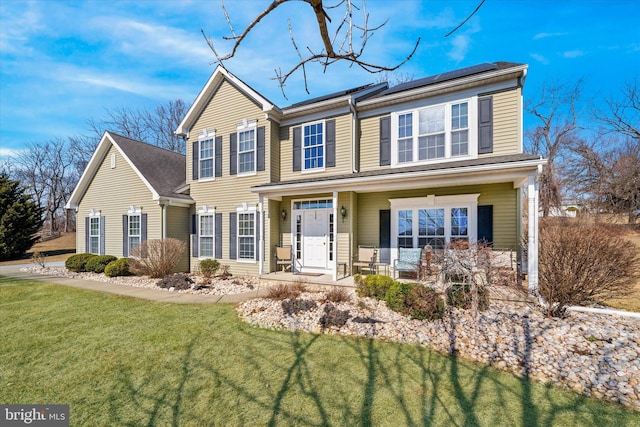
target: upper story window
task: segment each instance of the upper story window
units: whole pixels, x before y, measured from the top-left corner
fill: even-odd
[[[238,130],[238,174],[248,173],[252,173],[256,171],[256,129],[254,127],[248,129],[244,128]]]
[[[199,179],[214,178],[214,149],[215,133],[211,132],[207,132],[206,135],[201,135],[199,138]]]
[[[323,170],[325,165],[324,152],[324,122],[318,122],[316,123],[308,124],[303,126],[303,148],[302,152],[303,160],[303,170]]]
[[[447,103],[397,113],[392,115],[393,139],[393,164],[400,165],[412,163],[420,163],[459,157],[465,157],[470,155],[469,126],[471,113],[468,100],[463,102]]]

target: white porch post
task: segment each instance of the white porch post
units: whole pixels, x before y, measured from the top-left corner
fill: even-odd
[[[331,265],[332,271],[332,279],[334,282],[337,281],[337,265],[338,249],[337,251],[338,246],[337,242],[338,214],[338,192],[333,190],[333,219],[334,217],[333,237],[334,247],[333,245],[334,255],[333,260]]]
[[[258,247],[259,261],[259,275],[262,275],[264,271],[264,226],[266,222],[265,218],[265,214],[263,208],[263,196],[260,194],[259,196],[258,209],[260,220],[260,234],[258,238],[259,240]]]
[[[536,296],[538,292],[538,204],[539,200],[538,189],[537,174],[531,174],[528,178],[528,186],[527,190],[528,204],[528,255],[527,259],[528,275],[528,283],[529,293]]]

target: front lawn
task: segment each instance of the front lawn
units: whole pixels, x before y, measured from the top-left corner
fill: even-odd
[[[271,331],[253,328],[239,321],[232,306],[163,304],[39,283],[0,277],[0,403],[70,403],[72,425],[245,425],[250,426],[273,425],[486,425],[631,426],[640,423],[639,413],[518,378],[505,373],[438,354],[421,347],[351,338]]]

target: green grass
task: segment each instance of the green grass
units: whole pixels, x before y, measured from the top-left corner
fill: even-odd
[[[616,405],[600,402],[519,378],[486,367],[446,357],[420,347],[341,337],[269,331],[253,328],[239,321],[232,306],[163,304],[9,278],[0,278],[0,403],[70,403],[72,425],[111,426],[177,425],[184,426],[231,425],[261,426],[266,425],[437,425],[534,426],[541,425],[576,426],[639,425],[640,415]]]

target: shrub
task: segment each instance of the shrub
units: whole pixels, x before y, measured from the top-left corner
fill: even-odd
[[[226,279],[230,277],[232,275],[229,270],[230,268],[230,266],[225,264],[220,266],[221,272],[220,274],[221,278]]]
[[[184,274],[180,273],[178,274],[165,276],[164,278],[156,283],[156,285],[162,288],[168,289],[173,287],[176,290],[186,290],[191,288],[194,282],[191,278]]]
[[[307,292],[307,289],[304,281],[300,279],[296,279],[292,286],[290,284],[290,289],[294,292],[298,294],[298,295],[302,293]]]
[[[201,273],[203,277],[208,279],[215,276],[216,273],[220,267],[219,261],[212,259],[205,259],[200,261],[199,268]]]
[[[181,260],[186,250],[186,244],[179,240],[171,238],[165,239],[156,239],[146,240],[136,247],[131,252],[132,259],[130,262],[130,268],[133,273],[147,275],[154,278],[162,278],[173,273],[175,268]]]
[[[111,262],[117,260],[117,257],[109,255],[101,255],[99,256],[95,256],[91,258],[86,262],[85,269],[88,272],[93,272],[99,274],[104,272],[106,266]]]
[[[364,279],[360,276],[353,279],[357,284],[356,292],[359,297],[371,297],[379,299],[385,299],[387,291],[395,282],[391,277],[380,275],[367,275]]]
[[[108,263],[104,270],[104,274],[108,277],[128,276],[132,274],[129,269],[129,258],[121,258]]]
[[[38,265],[44,268],[46,265],[46,253],[37,251],[34,251],[32,255],[32,262],[37,265]]]
[[[444,311],[444,302],[438,293],[434,290],[416,283],[403,283],[397,282],[389,288],[385,299],[388,307],[395,311],[409,316],[414,319],[421,320],[433,320],[442,318]]]
[[[340,310],[336,308],[331,304],[326,304],[324,308],[324,314],[319,320],[323,330],[329,327],[340,327],[344,326],[351,316],[348,310]]]
[[[331,290],[327,292],[324,298],[324,302],[331,302],[335,303],[346,302],[350,300],[350,297],[348,293],[344,288],[336,287],[334,286]]]
[[[307,300],[294,298],[292,299],[283,300],[281,304],[284,314],[289,316],[304,311],[308,311],[317,308],[317,303],[312,300]]]
[[[473,309],[473,287],[469,284],[453,284],[448,287],[446,294],[447,302],[450,306],[463,309]],[[489,306],[489,294],[483,286],[477,286],[478,300],[478,310],[486,310]]]
[[[607,229],[576,223],[542,221],[539,233],[539,293],[546,302],[545,312],[546,316],[563,316],[567,306],[592,303],[600,300],[624,296],[632,289],[632,285],[640,275],[640,263],[634,259],[638,249],[629,241],[611,234]]]
[[[302,292],[296,287],[281,283],[267,288],[266,297],[267,298],[275,300],[283,300],[293,298],[298,298]]]
[[[65,262],[65,267],[69,270],[77,273],[86,271],[86,263],[92,258],[98,256],[93,254],[87,253],[83,253],[70,256]]]

